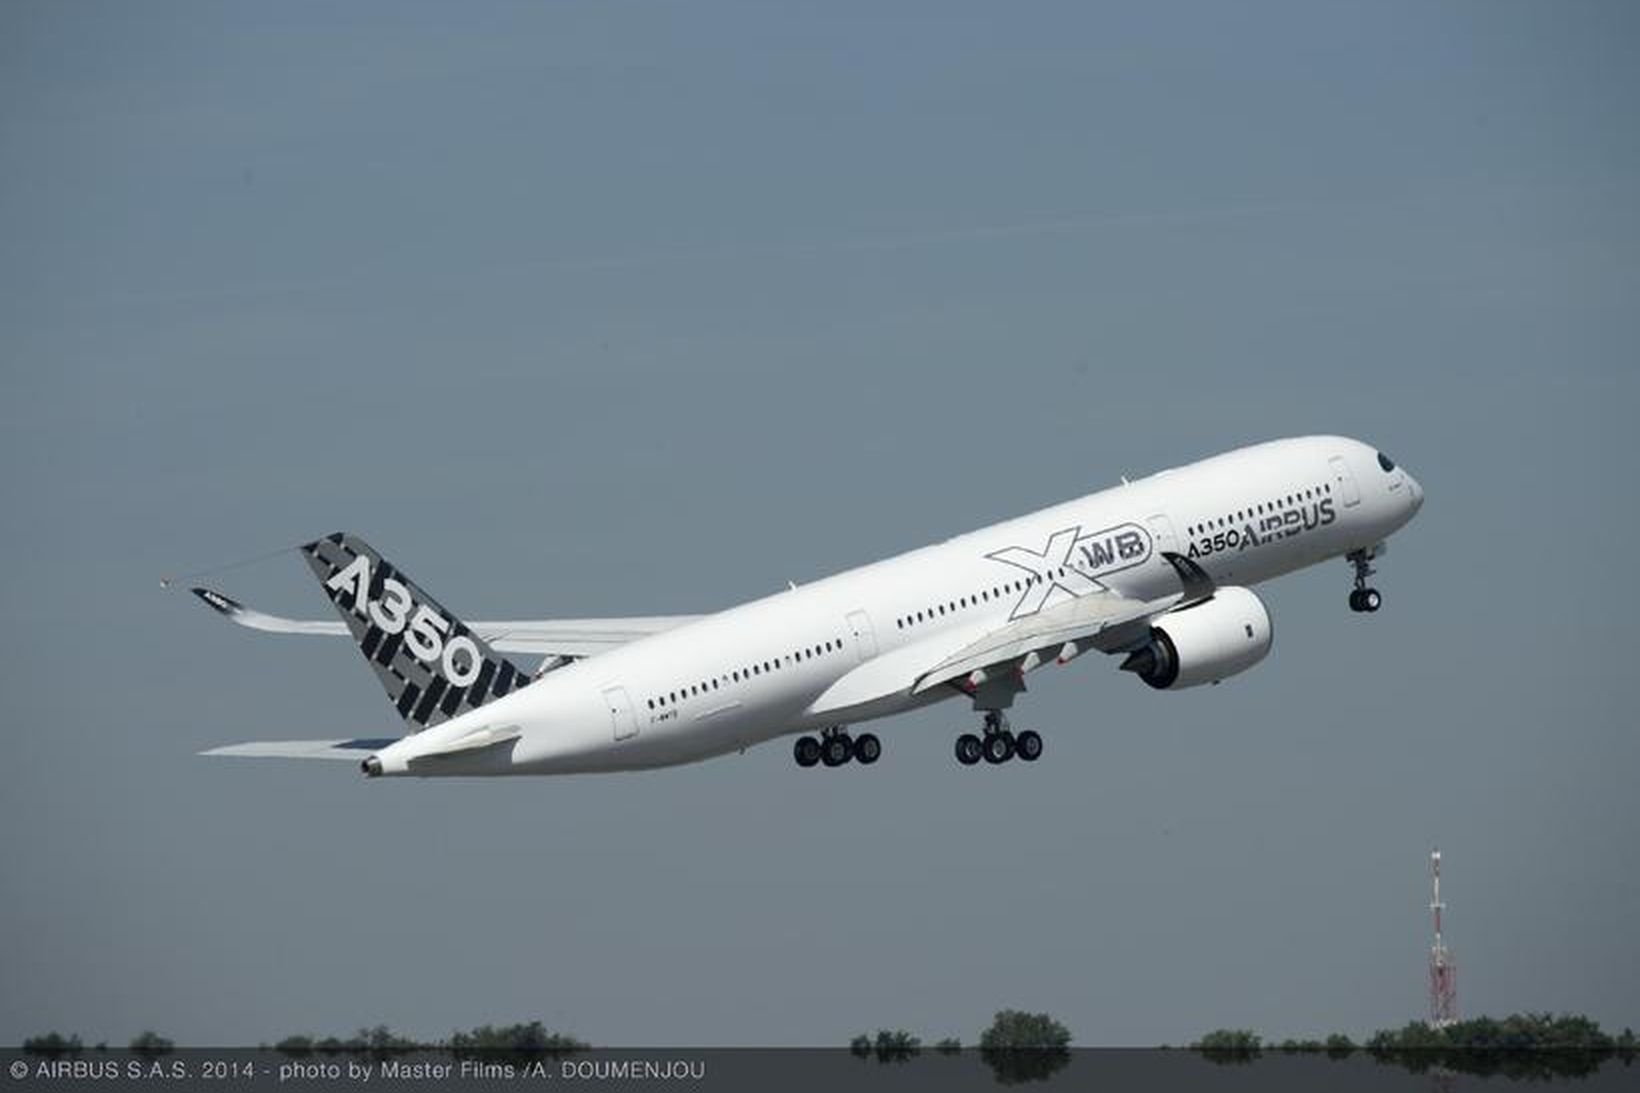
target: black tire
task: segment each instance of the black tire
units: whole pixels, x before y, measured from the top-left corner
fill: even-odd
[[[1369,614],[1378,611],[1382,602],[1382,597],[1378,590],[1369,587],[1361,592],[1361,609]]]
[[[1022,760],[1028,762],[1034,762],[1041,756],[1043,749],[1043,741],[1039,734],[1033,730],[1025,730],[1018,734],[1015,740],[1015,754]]]
[[[955,745],[955,754],[959,763],[965,766],[972,766],[982,758],[983,748],[979,737],[965,732],[957,738]]]
[[[1362,594],[1361,590],[1353,590],[1349,596],[1349,606],[1352,611],[1358,613],[1364,610],[1362,603]]]
[[[852,755],[852,743],[849,737],[843,734],[837,734],[825,738],[821,744],[821,758],[826,767],[838,767],[848,762]]]
[[[871,733],[863,733],[860,737],[855,738],[852,746],[853,758],[863,765],[871,765],[879,759],[882,751],[880,739]]]
[[[821,748],[819,742],[814,737],[805,735],[798,738],[794,744],[794,759],[799,767],[807,768],[815,766],[821,760]]]
[[[1003,763],[1012,758],[1014,754],[1014,743],[1010,734],[1000,732],[987,735],[983,745],[984,757],[988,763],[995,765]]]

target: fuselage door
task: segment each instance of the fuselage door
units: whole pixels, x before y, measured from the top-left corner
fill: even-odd
[[[1360,503],[1360,491],[1344,456],[1334,456],[1329,461],[1333,480],[1334,490],[1341,497],[1344,508],[1352,507]]]
[[[877,655],[877,646],[871,621],[866,611],[857,610],[847,615],[846,620],[853,638],[858,660],[864,662]]]
[[[613,739],[619,741],[631,738],[639,732],[633,707],[629,695],[624,687],[616,686],[604,689],[602,694],[611,719]]]

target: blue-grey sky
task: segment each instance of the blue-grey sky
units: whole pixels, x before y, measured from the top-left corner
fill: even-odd
[[[236,1043],[385,1022],[415,1035],[533,1017],[604,1044],[836,1044],[879,1024],[971,1038],[1001,1006],[1052,1010],[1087,1044],[1174,1043],[1226,1023],[1281,1036],[1396,1025],[1423,1012],[1428,847],[1443,845],[1463,1011],[1583,1010],[1614,1026],[1640,1023],[1640,875],[1629,590],[1640,302],[1640,134],[1635,66],[1640,14],[1631,3],[1000,5],[13,3],[0,7],[0,563],[6,785],[0,811],[0,1042],[54,1027],[117,1043],[150,1026],[191,1044]],[[974,718],[956,702],[882,724],[886,758],[872,770],[797,771],[783,742],[683,770],[578,779],[366,784],[349,766],[197,758],[220,742],[391,732],[396,719],[350,646],[237,632],[157,581],[345,528],[361,533],[464,617],[704,612],[1238,444],[1326,430],[1381,444],[1424,482],[1429,502],[1383,563],[1384,611],[1351,615],[1343,561],[1269,585],[1276,652],[1226,686],[1159,696],[1095,658],[1036,676],[1014,719],[1047,735],[1044,763],[959,770],[950,743]],[[299,615],[328,608],[290,555],[214,577],[227,592]]]

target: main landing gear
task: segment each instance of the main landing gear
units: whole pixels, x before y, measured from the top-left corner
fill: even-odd
[[[965,733],[958,737],[955,746],[955,754],[959,764],[972,767],[982,759],[993,765],[999,765],[1016,757],[1032,763],[1042,755],[1043,741],[1039,734],[1031,730],[1025,730],[1016,735],[1011,732],[1006,718],[1000,711],[990,710],[985,713],[983,736]]]
[[[851,738],[843,726],[837,726],[824,731],[819,738],[807,735],[799,737],[794,744],[794,759],[799,766],[806,768],[821,764],[827,767],[839,767],[853,760],[863,765],[871,765],[880,758],[882,750],[879,738],[869,732]]]
[[[1367,550],[1356,550],[1346,556],[1354,568],[1354,589],[1349,596],[1349,605],[1351,610],[1358,613],[1372,613],[1378,611],[1383,598],[1378,590],[1368,586],[1367,579],[1377,571],[1370,564],[1375,553]]]

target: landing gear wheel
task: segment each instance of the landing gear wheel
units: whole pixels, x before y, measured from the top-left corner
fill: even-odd
[[[1349,602],[1352,610],[1357,612],[1372,613],[1380,609],[1382,597],[1379,591],[1373,588],[1361,588],[1350,593]]]
[[[852,747],[854,759],[863,765],[869,765],[875,763],[880,756],[882,750],[879,738],[871,733],[865,733],[854,740]]]
[[[852,742],[846,734],[839,733],[825,738],[821,744],[821,759],[826,767],[838,767],[848,762],[852,755]]]
[[[979,737],[965,732],[957,738],[955,746],[955,754],[958,762],[965,766],[971,766],[977,763],[982,756],[983,748]]]
[[[1033,762],[1041,756],[1043,749],[1043,741],[1039,734],[1032,730],[1024,730],[1015,738],[1015,753],[1022,761]]]
[[[821,760],[821,745],[814,737],[805,735],[798,738],[794,744],[794,757],[798,766],[806,768],[815,766]]]
[[[1015,747],[1012,735],[1006,732],[998,732],[987,735],[983,745],[984,757],[986,761],[994,765],[1003,763],[1012,758],[1015,752]]]

